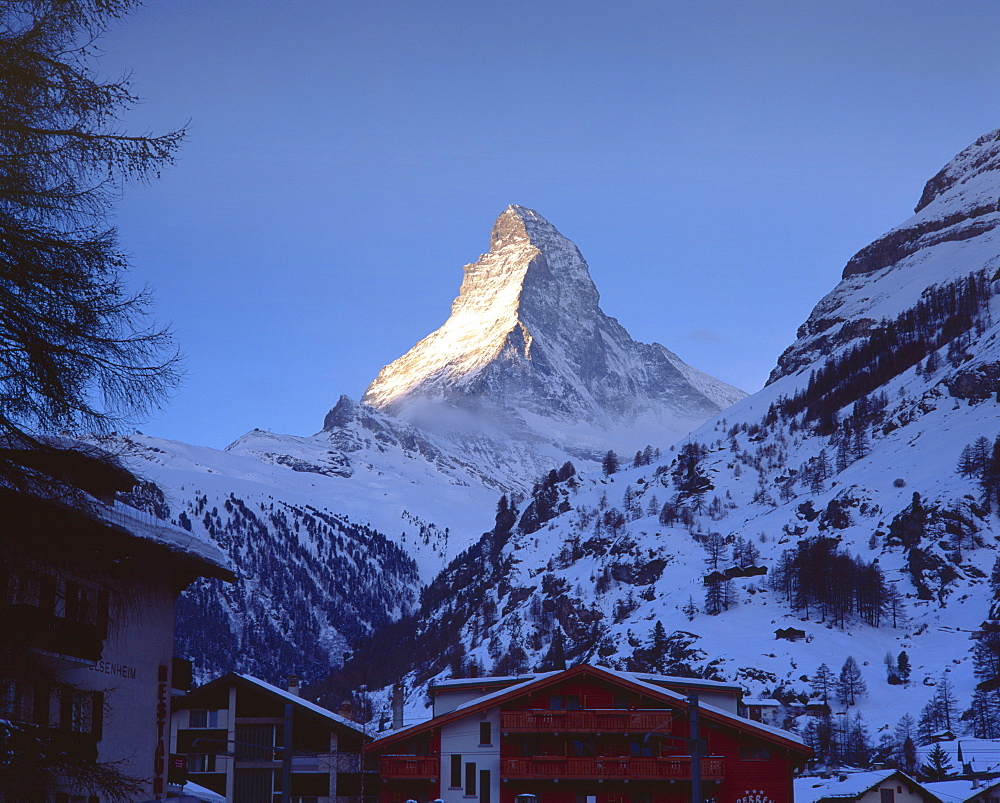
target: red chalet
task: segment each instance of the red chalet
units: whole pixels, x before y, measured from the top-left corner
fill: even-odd
[[[428,721],[392,732],[374,741],[364,749],[379,759],[380,803],[426,802],[477,803],[688,803],[692,797],[692,719],[697,723],[702,799],[716,803],[793,803],[792,774],[812,755],[810,750],[796,735],[738,716],[741,688],[712,681],[617,671],[582,664],[569,670],[512,677],[451,680],[432,685],[433,717]]]

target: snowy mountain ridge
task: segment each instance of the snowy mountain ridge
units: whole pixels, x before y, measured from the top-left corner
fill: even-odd
[[[567,463],[596,466],[610,448],[629,453],[682,435],[742,393],[688,366],[661,346],[638,344],[598,307],[598,295],[579,250],[534,211],[510,206],[494,225],[490,253],[469,267],[449,323],[379,375],[361,403],[343,395],[325,417],[321,431],[308,437],[252,430],[221,451],[135,434],[106,444],[164,490],[163,498],[143,500],[149,507],[220,544],[241,572],[235,587],[201,583],[182,600],[180,643],[205,671],[223,666],[233,653],[219,654],[220,644],[237,644],[244,663],[235,668],[275,680],[291,670],[314,680],[319,667],[336,663],[351,644],[412,610],[420,588],[492,526],[498,497],[524,497],[541,477]]]
[[[746,394],[687,365],[665,347],[635,343],[621,325],[600,310],[598,293],[579,249],[535,211],[512,204],[498,218],[492,230],[489,252],[465,267],[460,293],[445,324],[381,371],[365,393],[361,402],[403,417],[420,416],[427,408],[416,400],[430,400],[477,412],[486,405],[516,416],[522,411],[575,424],[589,423],[603,429],[633,422],[645,412],[654,412],[664,429],[681,435],[689,423],[721,410]]]
[[[765,386],[693,431],[662,458],[605,476],[594,472],[550,479],[514,512],[498,515],[494,529],[427,588],[404,643],[414,716],[426,681],[477,668],[502,675],[582,659],[631,670],[687,673],[739,682],[754,697],[780,699],[784,724],[801,729],[824,760],[861,761],[840,752],[857,722],[881,733],[884,755],[898,755],[894,734],[907,713],[914,741],[946,726],[936,705],[953,695],[954,729],[1000,738],[1000,699],[976,687],[1000,661],[1000,639],[979,624],[1000,617],[1000,576],[991,573],[1000,549],[1000,320],[1000,229],[995,211],[1000,201],[1000,130],[981,138],[928,182],[915,217],[875,242],[914,242],[884,265],[863,271],[845,269],[843,280],[819,303]],[[830,708],[847,716],[837,721],[802,716],[807,701],[817,702],[817,678],[824,663],[835,673],[854,657],[869,691],[851,706],[830,695]],[[788,628],[805,631],[798,642],[779,637]]]

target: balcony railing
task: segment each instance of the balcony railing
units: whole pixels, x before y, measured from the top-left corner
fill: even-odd
[[[691,780],[691,759],[687,757],[669,757],[661,758],[627,757],[618,758],[604,757],[536,757],[501,757],[501,772],[503,777],[548,779],[561,778],[614,778]],[[724,780],[724,759],[715,757],[701,759],[701,778],[708,780]]]
[[[648,732],[666,725],[670,719],[669,711],[580,710],[576,711],[558,710],[535,710],[533,711],[511,711],[501,712],[501,730],[505,732],[541,732],[545,733],[572,732],[643,732]]]
[[[0,624],[7,640],[19,646],[30,647],[94,662],[101,659],[103,647],[103,635],[98,625],[62,618],[29,605],[2,605],[0,609]]]
[[[382,756],[379,763],[379,771],[383,778],[412,779],[435,778],[439,776],[440,762],[439,757],[403,756]]]

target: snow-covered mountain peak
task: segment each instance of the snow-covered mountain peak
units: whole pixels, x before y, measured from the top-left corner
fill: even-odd
[[[955,157],[933,177],[926,183],[922,196],[914,211],[918,213],[941,195],[955,186],[967,183],[971,180],[987,172],[1000,170],[1000,128],[981,137]]]
[[[666,425],[670,435],[682,436],[693,424],[742,397],[742,392],[690,367],[662,346],[635,343],[618,323],[600,310],[598,292],[580,250],[536,211],[512,204],[499,216],[492,229],[490,251],[464,268],[464,280],[446,323],[380,372],[361,402],[397,416],[426,411],[428,401],[462,409],[501,411],[523,421],[525,414],[598,426],[603,430],[623,424],[630,425],[647,412]]]
[[[960,242],[974,238],[991,230],[1000,224],[1000,129],[981,137],[957,155],[927,182],[912,217],[888,232],[854,255],[844,269],[843,278],[874,273],[897,265],[917,252],[943,243]]]
[[[768,382],[800,371],[814,360],[846,346],[890,322],[925,299],[932,284],[944,285],[981,271],[992,275],[1000,265],[1000,136],[1000,128],[979,138],[948,162],[926,185],[915,214],[856,253],[844,268],[841,282],[816,305],[806,322],[799,328],[797,340],[782,354]]]
[[[543,239],[552,235],[561,236],[552,224],[534,210],[511,203],[499,216],[494,224],[491,234],[490,251],[495,251],[508,245],[517,245],[535,239]]]

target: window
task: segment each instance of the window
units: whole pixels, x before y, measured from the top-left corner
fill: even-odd
[[[195,773],[216,772],[216,756],[213,754],[188,754],[188,772]]]
[[[740,758],[744,760],[770,760],[770,751],[768,747],[762,746],[740,746]]]
[[[883,789],[878,790],[880,791],[880,803],[893,803],[894,799],[894,790],[890,788],[891,789]]]
[[[490,803],[491,788],[490,777],[490,770],[481,770],[479,773],[480,795],[480,803]]]
[[[580,700],[578,695],[551,695],[549,699],[549,708],[552,710],[580,710]]]
[[[192,709],[189,713],[189,728],[218,728],[218,711]]]
[[[629,744],[629,752],[632,757],[653,757],[653,745],[649,742],[642,740],[632,739]]]
[[[450,775],[450,788],[456,789],[462,787],[462,756],[459,754],[455,754],[451,756]]]
[[[476,794],[476,764],[473,762],[469,762],[465,764],[465,797],[474,797]]]
[[[0,681],[0,717],[20,721],[28,722],[32,721],[34,705],[34,691],[22,681],[5,678]]]
[[[492,731],[491,722],[480,722],[480,746],[492,745]]]
[[[40,607],[40,577],[35,573],[13,571],[6,576],[5,590],[3,596],[3,601],[10,605],[21,606]]]
[[[65,600],[63,608],[63,614],[67,620],[93,625],[97,625],[99,617],[98,598],[97,590],[74,581],[67,581],[65,585]]]
[[[628,708],[628,698],[624,695],[614,695],[614,708],[620,710],[624,710]]]
[[[59,706],[59,727],[74,732],[92,734],[100,739],[103,721],[103,693],[76,689],[70,686],[66,685],[60,687],[58,692]]]

